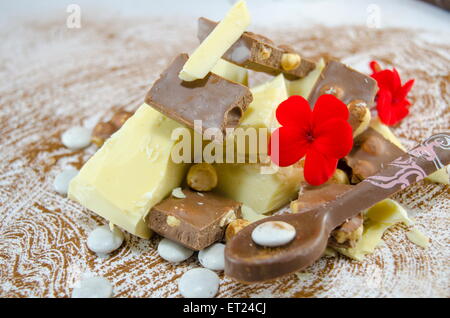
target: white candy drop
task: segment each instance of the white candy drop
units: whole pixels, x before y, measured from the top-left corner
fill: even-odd
[[[75,150],[81,149],[87,147],[91,142],[91,132],[89,129],[82,127],[72,127],[63,133],[61,137],[62,138],[62,142],[67,148]]]
[[[214,297],[217,293],[219,288],[220,280],[217,274],[209,269],[201,268],[195,268],[185,273],[180,279],[178,284],[181,295],[185,298],[210,298]]]
[[[59,173],[55,178],[53,184],[54,188],[56,192],[62,195],[67,195],[70,182],[78,173],[78,170],[74,169],[66,169]]]
[[[98,254],[103,255],[111,253],[122,245],[124,238],[123,233],[116,227],[111,231],[109,225],[104,225],[98,227],[91,232],[88,237],[87,241],[87,245],[90,250]]]
[[[279,221],[269,221],[263,223],[259,225],[253,230],[252,235],[252,240],[257,244],[262,246],[273,247],[281,246],[286,244],[290,242],[295,238],[296,232],[295,228],[291,225],[285,222]]]
[[[113,293],[113,289],[111,284],[106,278],[97,276],[98,277],[89,277],[85,278],[79,282],[79,286],[73,289],[72,298],[110,298]]]
[[[201,264],[206,268],[213,270],[224,270],[224,255],[225,245],[221,243],[216,243],[200,251],[198,255],[198,258]]]
[[[164,238],[159,242],[158,249],[158,254],[164,259],[170,262],[175,263],[181,262],[187,259],[193,255],[193,251],[179,244],[168,239]]]

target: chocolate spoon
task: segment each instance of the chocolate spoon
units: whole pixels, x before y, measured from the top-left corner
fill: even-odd
[[[249,283],[267,281],[301,270],[310,265],[322,256],[325,249],[332,230],[350,218],[371,207],[380,201],[405,188],[423,179],[430,174],[444,167],[450,163],[450,133],[441,133],[431,137],[415,148],[384,166],[376,175],[369,177],[330,203],[302,213],[277,215],[252,223],[239,232],[227,243],[225,251],[225,274],[238,281]],[[256,226],[269,221],[283,221],[292,225],[296,230],[296,237],[289,243],[280,247],[272,248],[260,246],[253,242],[251,235]]]

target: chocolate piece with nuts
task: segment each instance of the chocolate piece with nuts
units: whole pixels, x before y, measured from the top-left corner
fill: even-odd
[[[383,166],[383,165],[404,154],[404,151],[399,148],[391,142],[383,137],[382,135],[370,127],[355,139],[353,149],[344,159],[347,164],[352,170],[352,174],[351,183],[357,183],[378,172]]]
[[[315,68],[315,63],[302,57],[290,48],[281,45],[277,46],[270,40],[263,36],[249,32],[245,32],[222,57],[222,58],[230,62],[256,71],[268,73],[273,75],[277,75],[281,73],[285,74],[286,78],[292,80],[304,77]],[[210,34],[218,23],[202,17],[198,21],[198,37],[201,42]]]
[[[225,241],[228,241],[241,230],[251,223],[251,222],[248,221],[244,219],[237,219],[233,221],[227,226],[225,234]]]
[[[153,86],[146,96],[146,103],[167,116],[189,127],[194,129],[194,120],[201,120],[203,130],[210,128],[219,129],[224,133],[226,128],[233,128],[237,127],[244,112],[252,100],[252,95],[248,87],[233,82],[214,74],[210,73],[204,78],[190,82],[186,82],[179,79],[178,75],[188,58],[187,54],[182,54],[177,57],[163,73]]]
[[[354,247],[358,241],[362,236],[364,228],[363,222],[364,220],[362,213],[354,217],[349,219],[344,223],[333,231],[327,244],[332,247],[345,248],[350,248]]]
[[[369,126],[370,118],[370,113],[369,109],[373,104],[378,88],[376,81],[370,77],[355,70],[338,61],[330,60],[327,64],[313,88],[308,98],[309,102],[312,108],[320,96],[326,94],[330,94],[335,96],[347,105],[350,113],[349,122],[352,127],[353,135],[356,136],[363,132]]]
[[[241,217],[241,204],[235,201],[210,192],[202,193],[196,192],[189,189],[184,189],[185,198],[179,199],[171,196],[152,208],[149,214],[147,223],[152,230],[161,235],[194,250],[202,250],[210,245],[223,239],[226,227],[233,221]]]
[[[335,200],[348,191],[352,190],[355,186],[344,184],[340,184],[331,183],[318,186],[305,185],[301,190],[298,199],[291,203],[291,211],[294,213],[302,213],[330,203]],[[354,245],[362,235],[363,227],[363,218],[361,214],[347,220],[340,226],[334,230],[331,234],[328,244],[333,247],[353,247]]]

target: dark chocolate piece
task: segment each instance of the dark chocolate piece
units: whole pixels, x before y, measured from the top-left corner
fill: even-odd
[[[355,139],[353,149],[344,159],[347,164],[352,170],[352,174],[351,183],[357,183],[378,172],[383,166],[385,164],[405,153],[405,152],[392,143],[375,130],[371,128],[370,127]]]
[[[423,179],[428,175],[444,167],[450,163],[450,133],[440,133],[429,138],[409,152],[384,165],[382,170],[377,174],[366,179],[354,187],[353,191],[348,191],[331,203],[303,213],[289,213],[274,216],[257,221],[249,225],[240,231],[227,243],[225,251],[225,274],[230,277],[243,282],[258,282],[272,280],[301,270],[313,263],[322,256],[332,231],[346,220],[358,215],[378,202]],[[282,221],[290,224],[296,228],[296,235],[293,241],[281,247],[269,248],[260,246],[252,241],[252,232],[259,225],[269,221]]]
[[[335,96],[347,105],[352,102],[358,100],[366,103],[368,107],[372,107],[378,88],[377,84],[374,79],[351,68],[340,62],[331,59],[327,64],[313,88],[308,98],[309,102],[312,108],[320,96],[326,94],[331,94]]]
[[[284,73],[286,78],[293,80],[306,76],[311,71],[315,68],[315,63],[309,60],[303,58],[297,53],[287,46],[277,46],[270,40],[263,36],[249,32],[245,32],[222,57],[222,58],[230,62],[256,71],[268,73],[274,75]],[[198,20],[198,38],[201,42],[211,33],[218,23],[202,17]],[[285,53],[296,53],[300,58],[298,65],[292,69],[288,68],[282,66],[282,58]]]
[[[182,199],[171,196],[152,208],[148,217],[148,224],[151,229],[162,236],[179,243],[193,250],[201,250],[223,239],[226,227],[231,221],[241,217],[241,204],[235,201],[210,192],[199,193],[185,188],[183,192],[186,197]]]
[[[202,120],[202,130],[210,128],[219,129],[224,133],[226,128],[233,128],[237,127],[244,112],[252,100],[252,96],[250,91],[247,87],[223,78],[215,74],[210,73],[203,79],[187,82],[181,80],[178,75],[188,58],[188,54],[181,54],[176,58],[155,83],[147,95],[145,101],[150,105],[165,115],[193,129],[194,129],[194,120]]]

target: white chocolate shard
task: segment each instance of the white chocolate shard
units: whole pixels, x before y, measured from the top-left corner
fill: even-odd
[[[180,80],[191,81],[204,78],[214,67],[227,50],[240,38],[250,24],[250,16],[245,1],[241,0],[233,6],[222,20],[193,53],[189,59],[185,64],[179,75]]]

